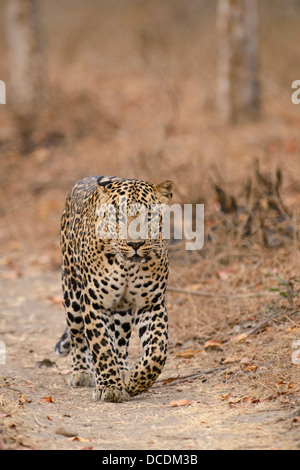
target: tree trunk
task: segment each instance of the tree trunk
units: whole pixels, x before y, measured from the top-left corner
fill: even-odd
[[[39,29],[38,0],[9,0],[7,8],[7,14],[6,18],[8,39],[10,50],[10,64],[11,68],[9,98],[9,104],[11,104],[15,117],[18,130],[22,139],[30,139],[38,118],[42,106],[43,98],[43,61],[40,30]]]
[[[219,0],[217,25],[218,33],[218,87],[217,106],[221,122],[225,124],[231,124],[243,122],[249,120],[254,120],[259,117],[260,105],[260,99],[258,73],[258,13],[257,0]]]

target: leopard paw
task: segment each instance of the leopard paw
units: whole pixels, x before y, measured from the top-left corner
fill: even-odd
[[[112,402],[118,403],[128,401],[130,397],[126,390],[124,389],[119,389],[115,387],[96,387],[93,393],[93,398],[95,401]]]
[[[74,371],[76,372],[72,372],[69,381],[69,385],[72,387],[94,387],[96,382],[95,383],[95,378],[93,374],[91,372],[81,371]]]

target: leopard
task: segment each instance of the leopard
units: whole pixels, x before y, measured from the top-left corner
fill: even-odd
[[[71,365],[69,383],[70,387],[94,387],[92,396],[95,401],[120,403],[126,401],[150,388],[162,371],[167,358],[168,336],[168,315],[166,307],[166,291],[169,273],[168,240],[163,236],[160,217],[152,238],[147,231],[150,225],[152,207],[168,206],[173,195],[174,183],[168,180],[156,185],[145,181],[118,177],[93,175],[83,178],[74,185],[67,197],[61,219],[60,240],[62,260],[61,266],[62,296],[66,319],[66,328],[55,348],[57,356],[66,356],[71,352]],[[137,332],[141,345],[141,355],[130,367],[128,357],[129,344],[133,328]],[[141,207],[147,223],[144,231],[138,229],[141,225]],[[136,230],[129,231],[136,223]],[[127,216],[127,225],[122,224]]]

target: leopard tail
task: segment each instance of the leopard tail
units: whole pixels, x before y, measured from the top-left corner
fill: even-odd
[[[70,352],[71,348],[70,335],[69,330],[67,327],[66,329],[61,337],[61,338],[55,347],[55,354],[62,357],[67,356]]]

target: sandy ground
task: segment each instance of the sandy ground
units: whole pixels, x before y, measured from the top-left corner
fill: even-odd
[[[174,342],[170,345],[168,360],[163,373],[150,391],[121,404],[92,402],[91,389],[82,388],[70,389],[66,383],[69,365],[69,358],[59,359],[53,355],[53,347],[64,327],[64,316],[59,301],[60,289],[59,272],[38,277],[2,280],[0,287],[1,302],[4,315],[1,315],[1,339],[6,344],[6,365],[0,365],[0,449],[52,449],[147,450],[252,449],[300,449],[299,426],[300,403],[298,394],[292,393],[275,400],[258,400],[249,393],[249,383],[227,380],[227,366],[215,367],[218,351],[210,353],[212,368],[207,368],[207,358],[202,362],[201,357],[185,358],[178,357],[179,346]],[[132,341],[132,358],[140,353],[136,336]],[[172,316],[170,312],[170,332],[172,338]]]

